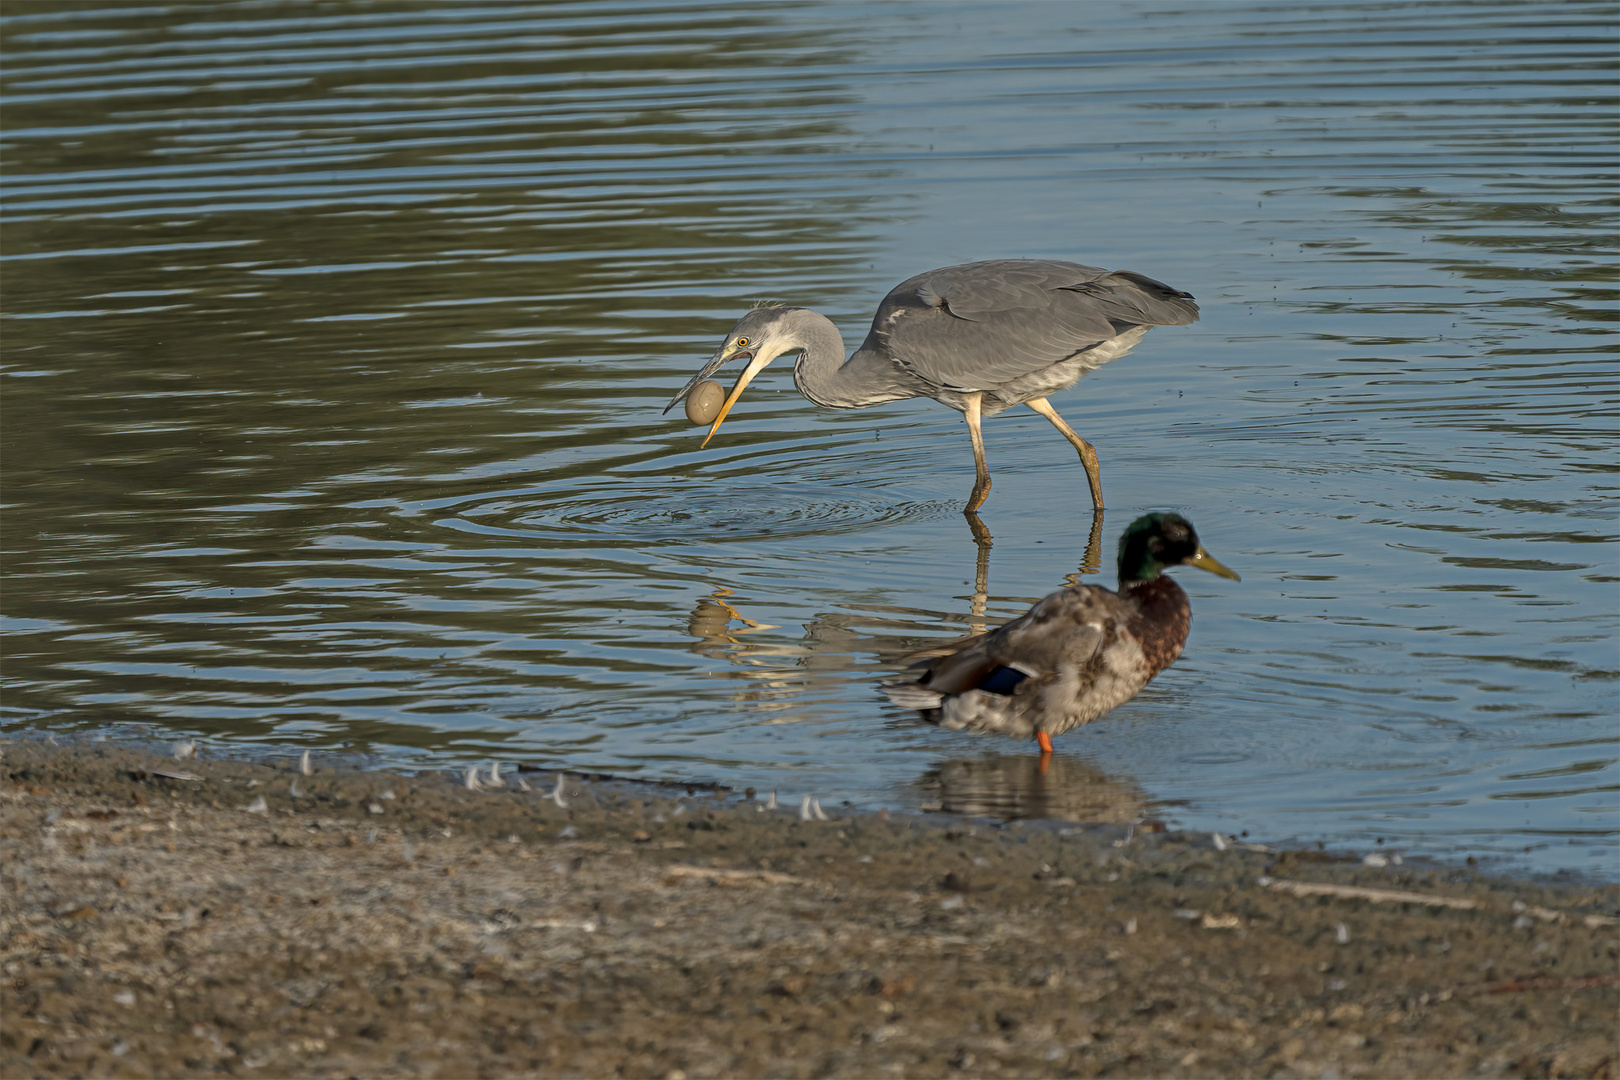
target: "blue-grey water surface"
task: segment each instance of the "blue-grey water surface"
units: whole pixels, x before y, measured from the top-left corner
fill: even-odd
[[[505,760],[780,791],[783,799],[1070,818],[1155,816],[1185,827],[1620,877],[1616,518],[1615,25],[1612,4],[1500,3],[394,3],[9,3],[3,16],[4,728],[205,738],[214,751],[343,750],[399,765]],[[856,344],[888,287],[927,267],[998,256],[1054,257],[1147,273],[1199,297],[1202,322],[1163,329],[1053,402],[1099,450],[1108,505],[1098,574],[1084,477],[1071,447],[1024,408],[985,425],[993,477],[985,596],[976,595],[979,551],[961,513],[973,472],[961,417],[925,399],[850,412],[818,411],[793,390],[786,360],[758,380],[712,443],[663,405],[757,297],[818,307]],[[1151,507],[1182,510],[1242,584],[1182,571],[1196,619],[1184,658],[1129,706],[1058,741],[1058,767],[1039,775],[1030,746],[927,728],[874,690],[907,650],[1003,620],[1080,573],[1111,585],[1112,546],[1124,524]]]

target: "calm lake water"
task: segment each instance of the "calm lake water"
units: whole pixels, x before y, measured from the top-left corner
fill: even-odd
[[[104,4],[7,2],[3,30],[4,729],[205,739],[212,752],[343,751],[400,767],[490,759],[779,790],[781,799],[1089,820],[1152,815],[1180,826],[1616,878],[1620,831],[1615,246],[1616,25],[1611,3],[549,3]],[[1099,450],[1109,506],[1097,551],[1083,474],[1070,446],[1025,408],[985,425],[995,487],[982,515],[994,544],[982,553],[961,514],[973,471],[961,417],[927,400],[832,413],[799,398],[783,361],[756,382],[713,443],[663,406],[756,297],[818,307],[856,344],[886,289],[928,267],[994,256],[1056,257],[1149,274],[1199,297],[1202,322],[1163,329],[1053,402]],[[1113,542],[1133,516],[1153,507],[1182,510],[1242,584],[1184,571],[1196,621],[1184,658],[1129,706],[1059,741],[1056,768],[1039,776],[1030,746],[925,727],[874,689],[907,650],[1003,620],[1079,574],[1111,584]]]

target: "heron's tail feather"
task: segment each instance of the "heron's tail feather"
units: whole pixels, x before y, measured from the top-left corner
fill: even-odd
[[[1098,300],[1106,316],[1115,322],[1128,322],[1144,325],[1185,325],[1198,321],[1199,309],[1191,294],[1173,288],[1157,280],[1132,271],[1117,271],[1091,284],[1092,295]]]

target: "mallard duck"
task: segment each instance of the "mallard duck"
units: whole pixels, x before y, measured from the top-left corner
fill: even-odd
[[[1180,655],[1190,628],[1190,603],[1184,590],[1161,571],[1176,565],[1194,566],[1237,581],[1238,575],[1205,552],[1190,522],[1175,513],[1151,513],[1135,520],[1119,541],[1119,592],[1084,583],[1051,593],[1019,618],[914,666],[917,677],[890,682],[883,687],[895,704],[923,711],[926,719],[945,728],[992,732],[1037,740],[1043,755],[1052,753],[1051,737],[1092,721],[1131,699]]]

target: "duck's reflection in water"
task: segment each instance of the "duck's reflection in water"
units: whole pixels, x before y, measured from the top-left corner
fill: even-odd
[[[1007,820],[1042,819],[1092,824],[1097,823],[1124,824],[1141,820],[1147,813],[1147,796],[1130,780],[1111,776],[1078,758],[1054,754],[1044,766],[1039,754],[989,753],[978,757],[947,760],[929,769],[914,785],[927,804],[936,804],[942,812]]]

